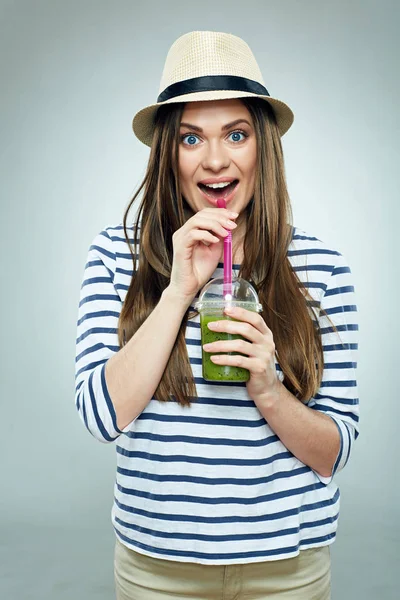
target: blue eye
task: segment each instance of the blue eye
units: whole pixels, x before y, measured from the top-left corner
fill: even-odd
[[[199,145],[195,142],[199,140],[197,135],[191,133],[189,134],[185,134],[181,136],[181,140],[185,145],[192,146]],[[231,141],[236,143],[244,141],[249,135],[242,131],[234,131],[229,134],[228,138],[235,136]]]
[[[187,134],[180,137],[183,142],[186,139],[184,138],[188,138],[187,145],[196,145],[195,143],[197,138],[198,137],[192,134]]]
[[[244,138],[247,137],[244,133],[239,131],[235,131],[230,134],[229,137],[232,136],[243,136],[243,139],[238,139],[238,137],[235,138],[237,139],[233,139],[234,142],[238,142],[243,141]]]

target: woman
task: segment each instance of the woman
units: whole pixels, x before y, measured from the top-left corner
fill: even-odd
[[[289,129],[294,117],[288,105],[269,96],[251,49],[239,37],[215,32],[193,32],[178,38],[168,53],[157,103],[138,112],[133,121],[134,134],[152,148],[144,181],[125,213],[123,225],[105,228],[92,243],[82,285],[77,342],[76,405],[86,427],[101,442],[117,441],[117,471],[112,519],[116,534],[115,573],[117,599],[212,598],[285,598],[325,600],[330,597],[330,545],[335,539],[339,509],[339,490],[332,477],[345,466],[358,433],[358,404],[355,375],[358,326],[351,274],[342,255],[314,237],[292,227],[280,137]],[[193,307],[200,290],[210,278],[222,275],[223,238],[232,231],[235,274],[253,282],[263,306],[261,315],[240,308],[229,314],[235,319],[213,323],[217,330],[241,334],[246,340],[221,341],[204,348],[216,364],[249,368],[250,377],[247,383],[211,383],[202,379],[199,317]],[[128,212],[143,189],[143,195],[135,225],[128,224]],[[217,208],[217,197],[225,197],[227,209]]]

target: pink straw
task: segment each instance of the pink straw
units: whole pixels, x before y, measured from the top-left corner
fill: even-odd
[[[232,295],[232,234],[230,230],[228,234],[224,239],[224,288],[223,293],[225,299],[227,294]],[[217,206],[220,208],[226,208],[226,203],[224,199],[217,199]]]

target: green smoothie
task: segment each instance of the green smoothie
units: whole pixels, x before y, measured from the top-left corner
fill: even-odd
[[[207,352],[202,349],[202,366],[203,378],[207,381],[217,381],[244,382],[248,381],[250,374],[248,369],[226,365],[218,365],[212,362],[210,358],[213,353]],[[224,332],[218,332],[210,330],[207,325],[213,321],[227,320],[236,321],[236,319],[230,318],[223,314],[217,314],[200,314],[201,334],[202,345],[220,340],[227,341],[225,340],[243,339],[243,336],[236,334],[232,334]],[[236,355],[241,353],[235,352],[219,352],[215,354],[223,354]]]

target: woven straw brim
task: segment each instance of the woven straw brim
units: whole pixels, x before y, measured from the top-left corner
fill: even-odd
[[[175,97],[168,101],[151,105],[137,112],[134,117],[132,123],[132,128],[137,138],[147,146],[151,146],[154,127],[154,119],[158,108],[166,104],[171,104],[181,102],[206,101],[250,97],[259,98],[269,103],[273,109],[275,114],[279,131],[281,136],[285,134],[293,123],[294,115],[291,109],[283,102],[269,96],[256,95],[249,92],[240,92],[233,90],[219,91],[221,92],[214,91],[198,92]]]

